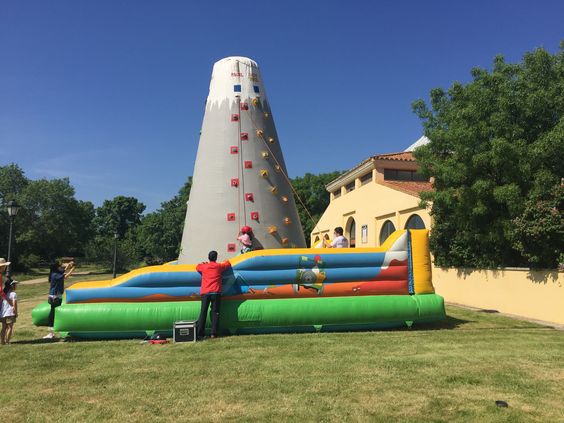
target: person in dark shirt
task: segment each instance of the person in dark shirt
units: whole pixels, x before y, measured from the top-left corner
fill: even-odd
[[[48,320],[48,325],[49,333],[42,338],[47,339],[51,339],[55,337],[54,328],[55,309],[62,304],[62,299],[64,291],[64,280],[71,275],[75,268],[74,262],[71,262],[64,265],[56,261],[50,268],[49,278],[48,279],[50,286],[48,300],[51,307]]]
[[[198,339],[203,339],[204,335],[207,316],[210,303],[211,303],[212,315],[211,339],[217,337],[218,333],[220,310],[220,303],[222,288],[222,273],[232,267],[230,262],[226,261],[222,263],[217,263],[218,252],[214,251],[210,251],[208,255],[209,262],[198,264],[196,270],[202,275],[202,279],[200,291],[201,299],[201,310],[197,325],[196,335]]]

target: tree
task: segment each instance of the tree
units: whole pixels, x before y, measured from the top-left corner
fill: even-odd
[[[434,192],[422,194],[423,202],[432,201],[433,230],[431,234],[431,247],[438,265],[488,267],[530,265],[557,266],[557,255],[539,256],[547,254],[542,238],[528,244],[525,239],[530,227],[542,225],[546,218],[551,222],[551,236],[543,232],[544,243],[553,243],[549,249],[562,249],[562,219],[553,219],[553,207],[561,217],[562,203],[558,201],[559,188],[564,172],[564,42],[558,54],[552,55],[541,48],[525,55],[521,64],[507,64],[501,55],[495,58],[492,71],[477,68],[472,70],[473,79],[469,84],[454,83],[448,91],[438,88],[430,92],[430,108],[420,99],[412,107],[422,120],[426,135],[432,142],[414,151],[425,175],[434,177]]]
[[[0,196],[3,210],[8,200],[16,199],[22,207],[15,221],[15,245],[17,253],[13,256],[19,264],[24,266],[37,265],[41,261],[46,261],[65,255],[82,255],[86,244],[92,235],[92,221],[94,214],[94,208],[91,202],[77,201],[74,196],[75,192],[68,179],[51,179],[29,180],[17,165],[12,164],[0,168]],[[1,212],[0,219],[2,241],[7,240],[7,233],[4,228],[8,225],[7,214]]]
[[[96,210],[96,216],[94,222],[96,226],[98,235],[106,237],[113,237],[116,233],[119,239],[123,239],[128,231],[133,228],[141,222],[142,214],[146,206],[133,197],[117,196],[111,200],[105,200],[101,207]]]
[[[310,234],[329,204],[329,195],[325,188],[327,184],[342,174],[343,173],[339,171],[315,175],[307,172],[303,177],[297,177],[292,180],[292,184],[299,197],[295,199],[305,238],[308,246],[310,242]],[[303,201],[307,209],[307,211],[302,204],[301,201]]]
[[[161,209],[147,215],[137,229],[137,234],[138,246],[141,256],[151,263],[159,263],[174,260],[178,258],[182,236],[187,204],[192,183],[192,177],[189,177],[186,182],[175,197],[168,201],[161,204]]]

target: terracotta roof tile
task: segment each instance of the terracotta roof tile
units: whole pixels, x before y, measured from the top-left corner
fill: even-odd
[[[412,162],[416,161],[414,157],[412,152],[401,152],[397,153],[393,153],[383,154],[372,156],[373,159],[380,160],[406,161],[408,161]]]
[[[411,195],[418,196],[422,192],[434,191],[433,190],[432,182],[401,181],[384,181],[378,183],[391,188]]]

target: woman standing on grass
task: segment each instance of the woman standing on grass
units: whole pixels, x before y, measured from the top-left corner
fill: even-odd
[[[10,343],[13,330],[13,325],[15,324],[18,313],[17,308],[17,296],[15,290],[18,282],[10,279],[6,281],[3,289],[6,298],[2,300],[2,311],[0,316],[2,324],[0,335],[0,344],[4,345]]]
[[[49,279],[50,288],[49,292],[48,301],[51,306],[51,309],[49,315],[48,325],[49,333],[42,339],[51,339],[55,337],[54,328],[55,309],[62,304],[62,298],[64,291],[64,280],[71,275],[75,268],[74,261],[64,265],[59,262],[55,262],[50,268]]]

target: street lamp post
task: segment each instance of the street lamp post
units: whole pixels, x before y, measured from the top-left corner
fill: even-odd
[[[8,251],[7,261],[10,262],[11,260],[11,251],[12,241],[13,225],[14,219],[21,207],[15,200],[12,200],[7,203],[7,211],[9,216],[10,222],[9,230]],[[8,265],[8,273],[10,269],[10,265]]]
[[[114,280],[116,278],[117,266],[117,248],[118,238],[118,234],[116,231],[114,234],[114,247],[113,266],[113,276]]]

